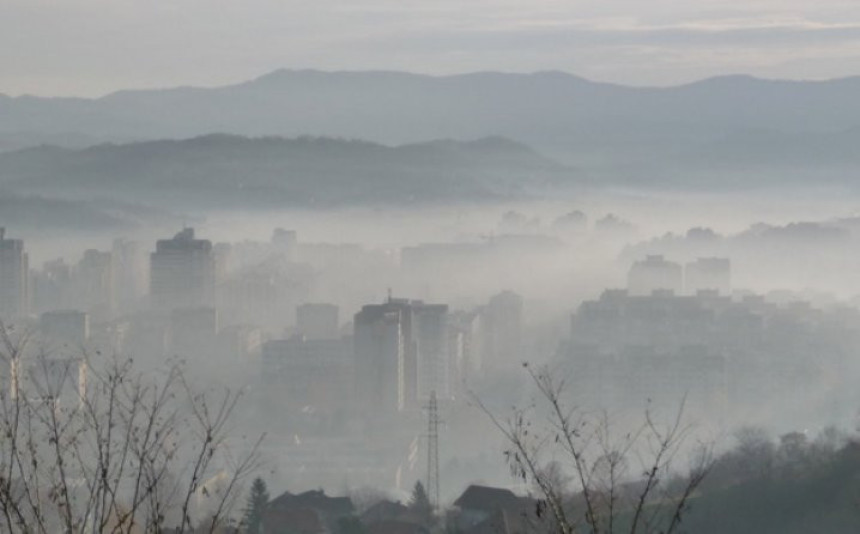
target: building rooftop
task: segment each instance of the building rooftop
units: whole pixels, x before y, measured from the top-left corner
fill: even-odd
[[[333,497],[326,495],[323,490],[313,490],[298,494],[293,494],[289,492],[284,493],[272,500],[269,504],[269,508],[281,508],[304,507],[310,508],[328,516],[345,516],[354,513],[354,507],[352,501],[349,497]]]
[[[202,239],[196,239],[194,229],[189,227],[184,229],[176,234],[172,239],[168,239],[158,240],[156,244],[156,248],[158,252],[174,251],[181,250],[198,250],[209,251],[213,248],[211,241]]]
[[[522,504],[522,499],[508,489],[491,487],[476,485],[470,485],[453,504],[462,509],[470,509],[491,512],[503,509],[518,507]]]

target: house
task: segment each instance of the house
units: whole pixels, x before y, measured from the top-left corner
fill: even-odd
[[[429,529],[416,523],[410,521],[394,520],[387,520],[368,524],[366,527],[368,534],[430,534]]]
[[[392,521],[409,520],[413,515],[409,508],[401,503],[387,500],[383,500],[370,507],[361,514],[360,521],[366,525],[387,521]]]
[[[510,518],[517,515],[524,516],[532,513],[535,508],[534,499],[518,496],[508,489],[476,485],[470,485],[453,504],[456,509],[455,516],[455,523],[457,528],[462,531],[467,531],[503,512]],[[497,521],[505,519],[503,517]]]
[[[323,490],[315,490],[297,494],[286,492],[269,502],[263,516],[264,533],[269,534],[335,534],[338,530],[338,520],[352,516],[355,510],[350,497],[333,497],[326,495]]]
[[[327,530],[324,522],[319,513],[311,508],[300,506],[295,507],[275,508],[267,508],[263,515],[262,525],[264,534],[327,534],[331,532]]]
[[[539,523],[538,518],[533,514],[526,513],[525,511],[512,511],[501,509],[495,512],[484,520],[470,528],[463,531],[463,534],[530,534],[544,529],[535,528]]]
[[[368,508],[361,516],[361,521],[364,525],[368,534],[429,534],[429,530],[422,522],[422,518],[414,511],[399,502],[383,500]]]

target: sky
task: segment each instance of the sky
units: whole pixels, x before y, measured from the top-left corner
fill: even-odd
[[[674,85],[723,74],[749,74],[765,78],[826,79],[860,74],[860,1],[851,0],[491,0],[0,0],[0,92],[8,95],[99,96],[119,89],[223,85],[248,80],[279,68],[338,70],[399,70],[440,75],[489,70],[515,72],[562,70],[595,80],[634,85]]]

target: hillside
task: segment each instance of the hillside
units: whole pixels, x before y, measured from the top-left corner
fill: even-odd
[[[486,138],[469,142],[440,141],[391,147],[370,142],[306,137],[291,139],[276,137],[252,138],[219,134],[188,139],[100,145],[82,150],[43,146],[0,155],[0,185],[18,194],[34,194],[80,200],[94,195],[124,201],[141,201],[157,205],[182,205],[228,208],[371,204],[520,198],[551,185],[579,180],[582,174],[558,164],[523,145],[501,138]]]
[[[97,99],[68,98],[0,97],[0,151],[43,143],[77,147],[86,138],[95,142],[187,138],[219,132],[245,136],[308,136],[359,139],[390,145],[420,143],[430,139],[468,140],[496,135],[522,142],[559,161],[587,170],[599,182],[696,188],[767,184],[786,178],[815,182],[820,171],[829,179],[852,183],[860,167],[853,149],[860,124],[860,109],[854,96],[860,92],[860,77],[820,82],[774,81],[742,76],[720,77],[682,86],[662,88],[629,87],[593,82],[565,73],[506,74],[489,72],[437,77],[396,72],[331,72],[279,70],[250,81],[226,87],[120,91]]]

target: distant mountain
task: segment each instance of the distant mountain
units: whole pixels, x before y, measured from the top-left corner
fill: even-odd
[[[137,204],[121,203],[104,199],[94,200],[71,200],[51,198],[35,195],[20,195],[6,191],[0,191],[0,226],[13,226],[18,229],[25,229],[29,231],[56,235],[60,231],[100,231],[108,228],[113,231],[136,228],[143,226],[175,220],[178,225],[182,218],[161,210],[154,209]]]
[[[15,133],[0,133],[0,153],[13,151],[40,145],[53,145],[71,148],[83,148],[105,142],[109,139],[92,137],[83,134],[71,133],[18,132]]]
[[[680,186],[699,186],[724,189],[753,188],[806,185],[819,186],[834,186],[855,191],[860,190],[860,150],[860,127],[837,132],[785,132],[755,129],[736,131],[698,147],[688,147],[684,152],[662,166],[662,183]]]
[[[560,71],[529,74],[482,73],[437,77],[394,72],[330,72],[280,70],[248,82],[225,87],[122,91],[97,99],[16,97],[0,97],[0,138],[13,148],[36,143],[41,135],[44,142],[57,142],[57,136],[119,141],[193,137],[216,131],[248,136],[320,136],[361,139],[393,145],[443,138],[460,140],[499,136],[520,141],[562,162],[584,168],[603,180],[637,184],[676,183],[699,186],[720,182],[711,172],[743,172],[746,159],[731,160],[739,149],[728,150],[726,144],[757,131],[761,145],[771,147],[755,157],[767,167],[793,157],[796,138],[840,135],[860,127],[860,77],[821,82],[772,81],[743,76],[727,76],[670,88],[639,88],[592,82]],[[24,132],[27,140],[9,141]],[[801,163],[815,171],[816,166],[805,160]]]
[[[151,141],[117,145],[107,144],[81,150],[44,146],[0,155],[0,186],[18,194],[53,196],[66,199],[84,199],[96,196],[123,201],[140,201],[159,206],[259,207],[393,203],[519,198],[548,187],[574,183],[582,178],[581,173],[550,160],[522,144],[496,137],[467,142],[437,141],[393,147],[362,141],[304,137],[292,139],[276,137],[251,138],[224,134],[217,134],[176,141]]]

